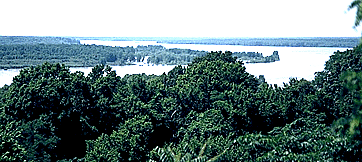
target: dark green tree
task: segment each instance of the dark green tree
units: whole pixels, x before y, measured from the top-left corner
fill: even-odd
[[[130,119],[120,125],[119,130],[113,132],[111,135],[103,134],[95,140],[87,141],[87,153],[85,156],[85,161],[146,161],[146,153],[150,150],[146,149],[149,141],[149,135],[152,133],[153,129],[152,123],[149,120],[149,116],[136,116],[132,119]]]

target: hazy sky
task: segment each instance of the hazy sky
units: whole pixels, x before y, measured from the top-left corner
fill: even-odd
[[[356,37],[361,36],[361,28],[353,29],[355,17],[355,10],[348,11],[348,7],[352,0],[219,0],[215,1],[211,0],[101,0],[94,1],[84,0],[0,0],[0,35],[25,36],[85,36],[138,37],[211,37]]]

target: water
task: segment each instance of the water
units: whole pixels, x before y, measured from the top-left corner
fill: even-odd
[[[196,50],[213,51],[249,52],[257,52],[261,53],[265,56],[271,55],[274,51],[278,51],[281,60],[276,62],[268,63],[246,64],[245,63],[246,71],[255,76],[264,75],[268,83],[282,85],[289,82],[289,78],[294,77],[298,79],[302,78],[313,81],[315,72],[324,70],[324,64],[335,51],[344,51],[349,48],[314,47],[286,47],[264,46],[251,46],[229,45],[212,45],[190,44],[172,44],[158,43],[155,41],[110,41],[88,40],[84,40],[80,43],[89,44],[108,45],[121,47],[130,46],[136,47],[139,45],[161,45],[167,48],[179,48]]]
[[[283,82],[287,83],[292,76],[298,79],[303,78],[309,80],[314,80],[314,73],[318,71],[323,71],[325,63],[336,50],[344,51],[348,48],[313,47],[285,47],[263,46],[251,46],[229,45],[208,45],[186,44],[170,44],[158,43],[155,41],[110,41],[88,40],[81,40],[81,44],[93,44],[125,47],[130,46],[136,47],[139,45],[147,46],[148,45],[161,45],[167,48],[176,48],[189,49],[202,51],[217,51],[246,52],[257,52],[261,53],[265,56],[271,55],[275,51],[279,51],[280,61],[269,63],[245,64],[246,71],[255,76],[264,75],[268,84],[274,84],[283,85]],[[166,73],[171,70],[174,66],[145,66],[133,65],[131,66],[112,66],[112,69],[116,71],[117,75],[122,77],[127,74],[140,74],[140,73],[160,75],[165,72]],[[19,74],[20,69],[11,69],[7,70],[0,70],[0,86],[7,84],[11,84],[13,77]],[[81,71],[87,74],[91,71],[92,67],[82,67],[80,68],[70,68],[70,72]]]
[[[13,77],[14,77],[19,74],[21,69],[7,69],[9,70],[0,69],[0,78],[1,76],[0,83],[0,87],[4,86],[5,84],[10,85],[12,82]]]

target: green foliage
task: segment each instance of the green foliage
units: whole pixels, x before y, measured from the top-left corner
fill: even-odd
[[[91,45],[69,44],[9,44],[7,45],[0,45],[0,68],[20,68],[33,66],[40,65],[45,62],[55,63],[59,63],[74,67],[81,66],[79,67],[94,66],[98,64],[103,61],[111,65],[123,65],[134,59],[135,49],[132,47],[117,47],[105,46]]]
[[[190,132],[191,136],[203,137],[207,137],[213,135],[221,135],[228,134],[229,131],[232,130],[231,126],[229,125],[223,116],[220,110],[211,109],[198,114],[192,112],[188,115],[192,115],[192,117],[189,117],[193,119],[187,128],[187,132]]]
[[[21,130],[19,130],[20,124],[22,122],[14,121],[10,121],[5,125],[1,125],[0,128],[0,157],[1,161],[22,161],[26,159],[25,153],[26,154],[27,153],[27,149],[21,145],[19,140],[17,139],[21,138]]]
[[[247,64],[248,63],[267,63],[271,62],[280,61],[279,54],[278,56],[278,51],[274,51],[272,55],[264,57],[263,57],[262,53],[248,52],[237,52],[233,53],[233,56],[235,56],[240,60],[245,60]]]
[[[362,19],[362,1],[360,0],[354,0],[350,5],[348,8],[349,10],[355,8],[357,9],[356,14],[354,28],[355,28],[360,25],[360,23]]]
[[[236,62],[236,58],[234,58],[230,52],[223,53],[217,52],[212,52],[204,57],[195,59],[192,64],[190,64],[183,75],[178,76],[178,80],[175,89],[177,89],[180,102],[188,106],[189,109],[193,109],[199,112],[208,109],[213,102],[219,100],[223,100],[226,96],[222,93],[229,91],[233,89],[233,87],[238,86],[243,89],[251,89],[255,90],[258,84],[257,79],[251,75],[245,72],[245,68],[242,62]]]
[[[231,150],[229,154],[226,155],[234,161],[331,161],[339,159],[335,159],[335,153],[343,148],[345,140],[338,138],[323,125],[317,124],[316,121],[311,121],[308,119],[302,118],[304,119],[299,119],[283,127],[276,127],[266,135],[258,134],[247,134],[236,139],[235,149]]]
[[[71,158],[84,155],[86,147],[85,142],[86,139],[96,139],[100,133],[111,133],[122,120],[117,118],[119,113],[118,110],[110,108],[113,103],[113,97],[117,89],[119,79],[109,66],[96,66],[87,78],[80,72],[70,73],[68,68],[63,65],[46,63],[41,66],[33,67],[21,71],[19,75],[15,77],[4,98],[5,101],[4,106],[5,113],[10,116],[15,120],[20,120],[24,121],[24,133],[26,136],[23,143],[28,149],[27,159],[38,159],[50,156],[55,159]],[[43,155],[38,153],[43,146],[43,153],[51,152]],[[31,132],[38,132],[37,136]]]
[[[194,59],[192,63],[195,64],[203,61],[207,61],[222,60],[220,61],[231,63],[236,61],[236,57],[234,57],[233,58],[232,53],[233,52],[227,51],[224,53],[223,53],[220,51],[216,52],[213,52],[209,53],[204,57],[199,57]]]
[[[344,92],[344,82],[340,79],[344,71],[349,71],[362,72],[362,64],[361,59],[362,55],[361,46],[357,46],[352,50],[347,50],[343,52],[338,51],[334,53],[326,63],[324,70],[320,72],[316,72],[315,77],[314,83],[319,90],[317,95],[319,99],[320,105],[319,111],[323,111],[327,116],[327,122],[330,123],[339,118],[351,115],[353,107],[353,100],[352,91],[348,92]],[[341,94],[346,93],[342,99]]]
[[[26,148],[26,159],[30,161],[48,161],[55,160],[58,155],[56,152],[56,145],[62,140],[56,136],[56,129],[47,116],[44,115],[37,119],[28,122],[24,122],[19,128],[22,128],[22,136],[19,140],[24,148]]]
[[[342,74],[341,80],[343,80],[345,84],[344,87],[345,91],[350,92],[348,93],[353,93],[353,103],[354,107],[353,107],[351,115],[344,118],[341,118],[337,123],[343,126],[345,128],[343,129],[342,130],[343,134],[346,134],[350,136],[350,139],[355,140],[360,146],[362,139],[361,126],[362,120],[362,109],[361,111],[362,105],[362,72],[357,73],[352,71],[348,71]]]
[[[10,86],[0,89],[0,155],[2,161],[145,161],[313,161],[361,161],[360,136],[362,75],[361,64],[361,46],[345,52],[336,52],[327,63],[323,71],[317,73],[314,81],[292,79],[282,87],[270,85],[246,72],[242,62],[237,60],[231,52],[211,52],[202,57],[195,58],[187,67],[177,66],[168,73],[158,76],[141,74],[118,77],[109,65],[96,65],[87,76],[80,72],[70,73],[69,68],[64,65],[47,63],[34,67],[23,69]],[[351,139],[332,130],[349,132]],[[338,124],[332,125],[333,121],[340,119]],[[355,72],[345,73],[348,69]],[[158,50],[155,46],[151,49]]]
[[[151,154],[154,154],[155,158],[149,161],[155,161],[155,160],[163,162],[163,161],[182,162],[210,162],[217,161],[222,159],[224,154],[228,151],[231,146],[231,144],[229,141],[226,146],[221,146],[215,147],[214,143],[220,142],[225,143],[226,139],[220,136],[215,138],[211,137],[206,140],[199,140],[195,138],[190,138],[190,136],[186,135],[181,144],[175,147],[165,146],[168,148],[162,148],[158,147],[154,148]],[[190,141],[184,141],[188,139]],[[203,144],[200,147],[199,144]],[[204,144],[201,143],[204,142]],[[198,151],[198,153],[195,152]]]
[[[85,156],[85,161],[146,161],[146,154],[148,151],[147,147],[149,138],[149,135],[152,133],[153,129],[152,123],[149,121],[149,117],[145,116],[136,116],[132,119],[128,120],[120,126],[118,130],[113,132],[111,135],[103,134],[95,140],[87,141],[87,153]]]
[[[203,56],[208,52],[186,49],[166,49],[165,47],[161,46],[156,46],[150,45],[148,46],[137,46],[136,51],[137,54],[143,56],[149,56],[147,60],[147,63],[152,64],[168,64],[177,65],[182,64],[184,65],[191,62],[193,58]]]
[[[5,102],[4,95],[5,97],[5,94],[7,91],[9,87],[8,85],[4,85],[3,87],[0,87],[0,107],[2,107]]]

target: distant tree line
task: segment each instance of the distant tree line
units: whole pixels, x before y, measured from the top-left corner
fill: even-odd
[[[58,37],[49,37],[31,36],[0,36],[0,45],[4,45],[23,44],[80,44],[80,41],[72,38]]]
[[[159,43],[178,44],[198,44],[221,45],[231,45],[254,46],[273,46],[296,47],[335,47],[352,48],[360,43],[360,37],[309,37],[273,38],[237,38],[239,37],[231,38],[220,38],[198,37],[191,38],[175,37],[76,37],[73,39],[88,40],[115,41],[155,41]]]
[[[231,45],[254,46],[274,46],[297,47],[337,47],[352,48],[359,44],[361,38],[355,37],[313,37],[309,38],[211,38],[189,39],[162,40],[157,41],[158,43],[181,44],[200,44],[221,45]]]

